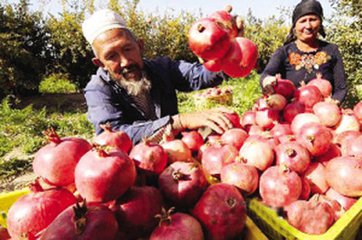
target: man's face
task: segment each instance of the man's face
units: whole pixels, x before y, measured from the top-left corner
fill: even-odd
[[[120,82],[121,81],[139,81],[142,77],[143,62],[142,55],[143,46],[141,42],[137,41],[126,29],[111,29],[99,35],[93,42],[93,48],[96,53],[97,57],[93,59],[94,63],[108,71],[113,80]]]

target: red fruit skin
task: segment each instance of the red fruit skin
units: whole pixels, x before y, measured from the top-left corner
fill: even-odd
[[[282,144],[278,145],[275,149],[276,155],[276,165],[284,165],[286,166],[293,171],[294,171],[300,174],[306,171],[306,170],[309,166],[311,159],[310,155],[307,149],[298,143],[296,142],[289,142]]]
[[[248,133],[242,129],[240,128],[231,128],[223,133],[221,136],[221,140],[222,144],[226,144],[233,145],[237,150],[241,150],[240,149],[243,144],[245,140],[248,136]]]
[[[157,225],[157,220],[154,216],[160,213],[163,206],[163,199],[161,193],[157,188],[149,186],[133,186],[123,195],[116,201],[116,208],[115,215],[119,225],[120,231],[122,232],[129,238],[135,239],[148,236]]]
[[[178,240],[203,240],[204,236],[202,228],[199,222],[195,218],[188,214],[182,213],[176,213],[171,215],[169,221],[161,222],[159,226],[155,228],[150,236],[149,240],[163,240],[167,239]]]
[[[211,18],[204,18],[195,22],[191,27],[189,31],[189,46],[193,53],[205,60],[214,60],[219,59],[224,56],[229,48],[230,44],[230,39],[228,33]]]
[[[241,194],[237,188],[229,184],[223,183],[217,183],[212,185],[207,189],[191,211],[193,216],[195,216],[201,223],[205,230],[206,239],[222,240],[220,239],[232,239],[241,234],[245,226],[246,218],[246,207],[245,202]]]
[[[160,144],[144,141],[135,145],[130,152],[129,156],[135,163],[137,167],[149,173],[154,174],[160,174],[164,170],[167,165],[168,159],[167,154]]]
[[[322,78],[322,76],[317,74],[317,78],[313,79],[307,83],[307,85],[311,85],[315,86],[319,89],[322,94],[324,98],[330,97],[332,93],[332,88],[333,90],[332,84],[327,80]]]
[[[75,218],[74,211],[74,206],[71,206],[64,210],[49,226],[45,231],[39,240],[66,240],[89,239],[104,239],[115,240],[118,233],[118,225],[115,217],[111,210],[104,206],[99,204],[95,204],[87,206],[87,211],[85,215],[85,226],[83,231],[79,234],[76,230],[74,218]]]
[[[114,131],[109,127],[105,126],[103,127],[104,131],[98,135],[94,137],[93,142],[97,144],[102,145],[110,146],[123,151],[128,154],[132,148],[133,146],[132,140],[130,138],[125,132],[121,131]]]
[[[275,86],[273,86],[275,93],[283,95],[287,100],[289,100],[293,98],[296,90],[298,90],[297,89],[293,82],[287,79],[282,79],[280,75],[277,75],[276,77],[277,81]]]
[[[294,96],[295,100],[298,101],[303,102],[308,110],[309,107],[309,109],[313,107],[314,104],[323,100],[323,96],[319,89],[315,86],[311,85],[305,85],[300,87],[295,91]]]
[[[218,72],[222,70],[222,61],[220,60],[208,60],[203,63],[203,64],[205,68],[212,72]]]
[[[34,157],[33,166],[34,173],[38,176],[42,177],[46,182],[52,185],[59,186],[66,186],[70,184],[74,183],[74,171],[77,164],[81,157],[92,148],[91,144],[87,141],[85,139],[72,137],[67,137],[65,138],[61,138],[59,142],[51,142],[39,149],[36,153]]]
[[[259,191],[261,196],[264,203],[272,207],[283,207],[288,205],[295,201],[300,197],[302,190],[302,181],[296,172],[288,170],[283,170],[281,166],[272,166],[267,169],[261,174],[259,186]]]
[[[190,131],[188,132],[181,132],[182,136],[181,140],[185,143],[190,150],[195,152],[199,151],[200,147],[204,144],[204,141],[202,137],[198,131]]]
[[[35,236],[49,225],[61,212],[69,206],[74,204],[77,201],[73,194],[64,189],[51,189],[43,191],[37,192],[32,192],[19,198],[9,209],[7,217],[7,228],[12,239],[21,239],[25,236],[32,237],[30,236]]]
[[[285,209],[287,213],[287,221],[293,226],[303,232],[309,234],[321,234],[325,233],[334,222],[334,217],[333,210],[329,204],[325,202],[318,202],[299,200],[292,203]]]
[[[239,117],[238,113],[234,112],[235,113],[224,113],[225,116],[229,119],[232,124],[234,128],[242,128],[241,126],[240,119],[240,115]]]
[[[225,166],[222,168],[220,176],[221,182],[233,185],[241,190],[248,195],[253,193],[257,190],[259,182],[259,174],[257,170],[254,166],[247,165],[243,163],[236,162]]]
[[[117,150],[113,150],[108,153],[100,153],[95,150],[90,151],[81,158],[75,170],[75,181],[76,187],[81,196],[89,202],[107,202],[116,199],[126,192],[130,187],[134,185],[136,178],[136,168],[133,160],[130,159],[127,154],[122,151]]]
[[[6,228],[0,226],[0,240],[10,240],[11,238]]]
[[[333,189],[339,193],[348,197],[358,197],[362,196],[362,157],[356,157],[342,156],[333,159],[328,162],[326,166],[326,180]]]
[[[200,164],[191,162],[175,162],[170,165],[160,174],[159,179],[159,187],[165,198],[169,200],[174,205],[179,208],[191,208],[196,203],[208,186],[209,184],[203,171]]]
[[[239,31],[236,25],[232,15],[227,11],[223,10],[220,10],[213,13],[208,17],[212,19],[213,19],[221,25],[228,33],[230,37],[230,39],[237,37]]]
[[[361,101],[357,103],[353,108],[354,115],[355,115],[361,125],[362,125],[362,101]]]
[[[321,194],[325,193],[328,189],[329,185],[326,180],[326,169],[322,163],[318,162],[312,162],[309,166],[307,170],[305,171],[304,176],[309,182],[311,190],[311,193],[316,193]]]

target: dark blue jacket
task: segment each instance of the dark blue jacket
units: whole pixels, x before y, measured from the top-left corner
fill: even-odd
[[[306,83],[315,78],[318,72],[322,73],[322,78],[329,80],[333,87],[332,98],[336,99],[342,102],[347,94],[346,79],[342,58],[337,45],[329,43],[321,40],[319,49],[313,52],[303,52],[298,49],[295,42],[292,42],[279,48],[272,56],[269,62],[263,72],[260,79],[261,83],[266,76],[275,76],[275,74],[280,73],[282,78],[291,80],[299,88],[302,81]]]
[[[88,109],[87,117],[93,123],[97,134],[103,132],[99,125],[110,122],[114,130],[121,130],[127,133],[136,144],[143,138],[151,135],[170,122],[170,116],[178,113],[177,90],[187,92],[215,86],[221,83],[224,78],[224,74],[213,73],[207,70],[199,63],[190,63],[183,61],[173,61],[169,58],[165,57],[160,57],[153,60],[144,60],[145,65],[145,69],[150,77],[152,85],[151,92],[151,97],[155,108],[155,112],[158,119],[153,121],[145,118],[143,113],[132,101],[127,93],[110,79],[108,72],[100,68],[87,85],[85,89],[85,96]]]

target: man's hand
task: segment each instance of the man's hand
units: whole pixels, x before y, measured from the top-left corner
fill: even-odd
[[[188,113],[183,113],[173,116],[173,123],[172,125],[174,129],[197,129],[203,127],[208,127],[217,133],[220,134],[233,127],[233,126],[229,119],[225,115],[224,113],[233,113],[233,111],[226,108],[215,108],[208,110],[203,111]]]

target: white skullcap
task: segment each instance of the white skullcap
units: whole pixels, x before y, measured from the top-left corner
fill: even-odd
[[[120,15],[115,12],[108,9],[103,9],[95,12],[87,19],[83,22],[82,27],[83,34],[87,41],[91,44],[93,43],[97,36],[106,31],[111,29],[120,28],[127,28],[124,20]]]

